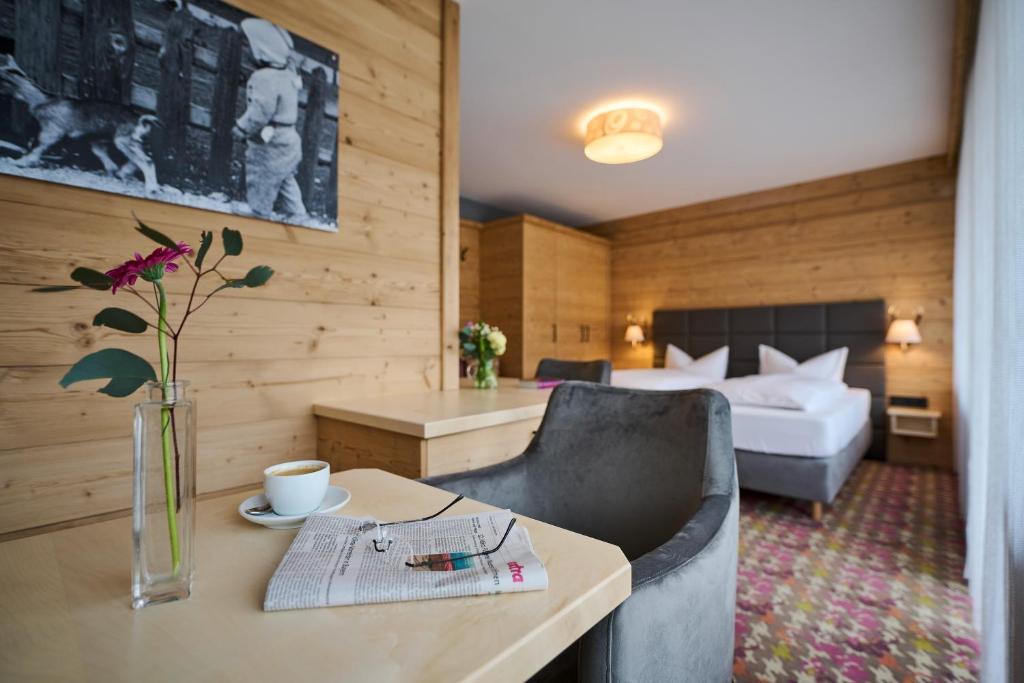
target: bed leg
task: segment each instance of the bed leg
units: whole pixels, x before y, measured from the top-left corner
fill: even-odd
[[[813,501],[811,507],[811,514],[813,521],[817,522],[821,522],[823,517],[823,503],[820,501]]]

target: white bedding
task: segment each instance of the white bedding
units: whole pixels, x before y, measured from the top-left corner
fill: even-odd
[[[806,457],[831,457],[843,449],[870,418],[871,394],[867,389],[848,388],[825,406],[810,411],[745,405],[731,405],[734,448],[755,452]],[[717,385],[712,379],[688,373],[678,369],[647,368],[639,369],[613,370],[611,385],[629,388],[667,391],[693,389]]]
[[[831,405],[845,393],[848,386],[840,381],[789,373],[783,374],[764,374],[730,378],[714,384],[709,387],[723,393],[733,406],[743,405],[806,411],[815,411]]]
[[[672,368],[645,368],[635,369],[613,370],[610,383],[614,386],[635,389],[662,390],[680,390],[700,388],[716,382],[716,380],[706,376],[690,373],[682,369]]]
[[[872,396],[868,390],[859,388],[848,388],[838,399],[822,408],[809,411],[739,405],[732,405],[733,439],[735,448],[749,451],[805,457],[829,457],[835,455],[847,445],[869,419]]]

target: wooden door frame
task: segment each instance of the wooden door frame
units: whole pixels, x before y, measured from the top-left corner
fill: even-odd
[[[440,171],[441,175],[440,226],[441,252],[441,306],[440,321],[441,343],[441,389],[446,391],[459,389],[459,272],[460,268],[459,249],[459,110],[460,6],[453,0],[442,0],[442,118]]]

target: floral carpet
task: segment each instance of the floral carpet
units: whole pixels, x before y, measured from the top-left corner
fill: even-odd
[[[741,498],[741,529],[734,673],[736,681],[807,682],[827,681],[850,682],[974,681],[977,676],[978,639],[970,623],[970,601],[962,576],[964,553],[961,522],[958,517],[956,477],[952,473],[863,461],[819,526],[811,520],[806,506],[785,499],[743,491]]]

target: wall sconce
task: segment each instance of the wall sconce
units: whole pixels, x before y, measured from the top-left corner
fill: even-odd
[[[918,325],[923,317],[924,309],[919,307],[916,311],[914,319],[898,319],[898,310],[893,307],[889,307],[889,325],[885,340],[888,343],[899,344],[902,351],[906,352],[911,344],[920,344],[922,339]]]
[[[627,326],[625,331],[624,340],[629,343],[634,347],[644,343],[646,339],[644,324],[640,322],[631,314],[627,316]]]

